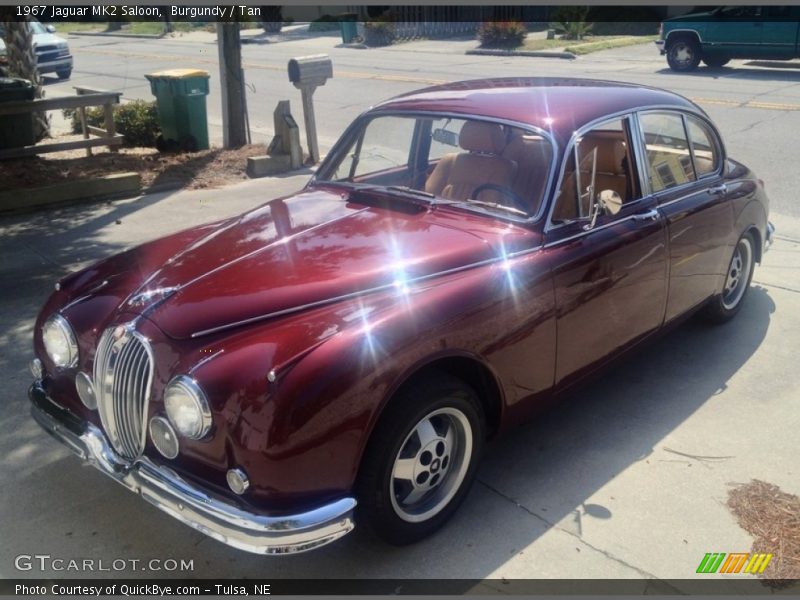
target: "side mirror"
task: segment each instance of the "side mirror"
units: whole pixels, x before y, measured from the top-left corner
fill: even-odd
[[[48,33],[54,33],[56,32],[56,28],[54,25],[50,24],[49,24],[45,27]]]
[[[619,213],[622,207],[623,201],[619,194],[613,190],[607,189],[601,191],[598,196],[598,204],[605,214],[613,216]]]

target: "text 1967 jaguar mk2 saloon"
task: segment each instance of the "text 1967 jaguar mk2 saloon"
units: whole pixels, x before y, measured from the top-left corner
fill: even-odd
[[[236,548],[265,554],[304,551],[335,540],[362,522],[390,543],[409,543],[430,534],[449,518],[467,493],[485,439],[546,407],[552,398],[668,325],[700,309],[717,322],[733,318],[743,303],[755,265],[772,240],[764,185],[748,168],[728,157],[716,128],[696,104],[666,91],[612,82],[556,79],[498,79],[453,83],[397,97],[368,110],[347,129],[304,190],[233,218],[183,231],[108,258],[59,282],[37,320],[31,398],[35,420],[94,466],[179,520]]]

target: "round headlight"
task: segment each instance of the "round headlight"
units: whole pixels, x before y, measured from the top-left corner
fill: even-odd
[[[204,393],[197,383],[192,378],[185,376],[178,376],[169,383],[165,391],[164,400],[165,407],[169,421],[181,435],[191,439],[200,439],[207,434],[211,426],[211,414],[208,402]]]
[[[55,314],[48,319],[43,326],[42,331],[43,342],[49,359],[58,367],[71,367],[76,365],[78,361],[78,350],[77,341],[73,331],[66,319],[59,314]]]

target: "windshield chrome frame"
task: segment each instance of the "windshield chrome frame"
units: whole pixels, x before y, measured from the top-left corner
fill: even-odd
[[[358,116],[347,128],[328,153],[318,168],[316,174],[309,180],[307,187],[316,183],[324,184],[326,180],[320,180],[316,177],[342,158],[342,153],[346,151],[352,140],[363,128],[365,121],[384,116],[420,117],[484,121],[518,128],[530,133],[541,136],[551,144],[552,154],[546,180],[536,212],[526,218],[497,210],[487,210],[477,204],[470,204],[468,200],[453,204],[448,202],[447,206],[455,206],[479,214],[511,221],[518,224],[533,224],[539,222],[543,217],[547,207],[552,185],[560,155],[560,149],[557,141],[551,133],[532,124],[514,120],[489,117],[472,113],[462,113],[450,111],[405,110],[389,110],[371,109]],[[431,204],[437,206],[435,200]]]

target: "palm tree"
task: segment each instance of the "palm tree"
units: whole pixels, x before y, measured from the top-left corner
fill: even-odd
[[[15,21],[11,19],[13,7],[1,8],[3,19],[4,41],[7,49],[8,71],[9,76],[18,77],[29,80],[33,83],[35,90],[35,98],[43,98],[44,94],[39,73],[37,67],[37,60],[33,45],[33,33],[29,24],[30,16],[23,21]],[[45,113],[33,113],[35,138],[39,140],[49,135],[49,124]]]

